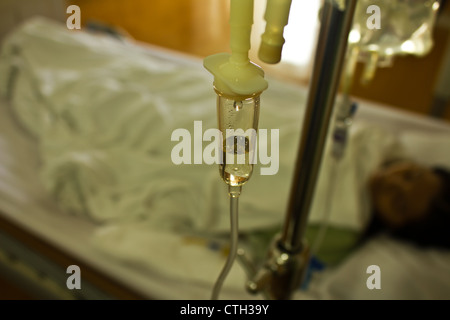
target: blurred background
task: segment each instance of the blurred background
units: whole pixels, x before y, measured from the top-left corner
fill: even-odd
[[[228,13],[229,0],[77,0],[70,1],[54,0],[0,0],[0,40],[8,32],[21,22],[35,15],[41,15],[65,22],[70,15],[66,11],[69,5],[78,5],[81,10],[82,28],[101,25],[109,27],[115,31],[128,35],[136,40],[182,52],[202,58],[214,53],[229,51],[229,42]],[[447,0],[443,0],[433,34],[434,46],[431,52],[424,57],[408,56],[396,57],[393,66],[377,70],[375,77],[367,86],[356,80],[351,92],[355,96],[424,115],[433,115],[432,105],[436,100],[435,89],[445,57],[449,55],[450,39],[450,7]],[[316,36],[318,29],[318,11],[322,1],[293,1],[289,23],[285,30],[286,43],[284,48],[282,62],[276,65],[266,65],[258,60],[254,51],[258,48],[259,39],[264,30],[265,22],[263,17],[266,0],[255,0],[255,18],[253,32],[252,60],[261,65],[266,72],[272,75],[291,79],[308,86]],[[450,121],[450,104],[448,100],[441,103],[441,111],[433,116]],[[361,77],[362,65],[358,64],[356,72],[356,79]]]

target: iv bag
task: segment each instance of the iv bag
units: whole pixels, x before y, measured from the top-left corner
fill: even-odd
[[[353,25],[352,29],[349,36],[349,45],[353,47],[357,47],[359,52],[359,59],[366,62],[375,53],[377,57],[377,66],[385,66],[390,65],[393,56],[398,55],[408,55],[423,56],[429,53],[433,46],[432,32],[434,27],[440,3],[436,0],[359,0],[356,8]]]

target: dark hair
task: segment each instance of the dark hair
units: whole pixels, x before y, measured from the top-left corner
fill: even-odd
[[[384,233],[397,239],[407,241],[420,247],[429,248],[443,248],[450,249],[450,171],[440,167],[435,167],[431,170],[439,176],[442,182],[442,187],[438,196],[435,198],[430,207],[430,211],[426,218],[419,221],[411,222],[404,226],[396,228],[387,228],[385,224],[381,221],[378,214],[373,210],[371,219],[361,236],[358,244],[360,245],[380,233]]]

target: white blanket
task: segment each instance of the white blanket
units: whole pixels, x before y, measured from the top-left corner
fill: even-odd
[[[67,211],[104,223],[123,221],[145,222],[158,229],[173,230],[183,229],[228,231],[228,220],[226,187],[219,177],[215,165],[174,165],[170,160],[171,150],[177,143],[170,141],[171,133],[178,128],[185,128],[192,132],[194,121],[203,121],[203,130],[216,127],[215,95],[212,89],[212,80],[199,61],[189,64],[156,56],[115,40],[84,33],[69,33],[65,27],[40,19],[27,23],[9,38],[3,45],[0,67],[0,92],[11,99],[13,110],[21,125],[39,141],[42,180],[49,191]],[[288,196],[306,96],[305,89],[270,80],[270,89],[262,95],[260,129],[280,129],[280,170],[275,176],[261,176],[257,167],[251,181],[244,187],[241,199],[240,228],[244,230],[274,226],[281,223]],[[348,156],[341,166],[336,198],[340,200],[331,206],[345,216],[336,217],[335,222],[357,228],[358,203],[357,192],[365,176],[396,143],[391,135],[375,128],[356,124]],[[313,219],[320,216],[320,205],[324,203],[321,192],[326,189],[328,173],[323,173],[318,188],[316,206],[312,213]],[[362,154],[368,158],[360,161]],[[354,169],[365,171],[363,175]]]
[[[450,300],[450,250],[431,249],[425,250],[404,242],[394,240],[383,235],[371,240],[358,250],[353,253],[340,265],[314,274],[307,291],[296,291],[293,298],[303,300],[315,299],[330,300]]]

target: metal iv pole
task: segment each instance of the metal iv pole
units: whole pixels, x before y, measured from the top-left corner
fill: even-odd
[[[352,26],[357,0],[345,0],[345,10],[341,10],[333,0],[325,0],[321,15],[321,26],[316,51],[313,73],[310,85],[307,104],[298,153],[294,178],[284,225],[282,233],[274,239],[268,253],[266,262],[247,285],[247,289],[253,293],[263,292],[270,299],[284,300],[290,299],[294,290],[298,289],[302,282],[309,263],[309,249],[304,241],[304,237],[315,188],[331,117],[346,54],[349,33]]]

